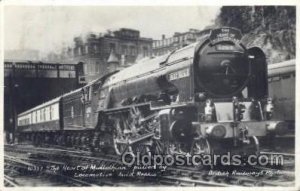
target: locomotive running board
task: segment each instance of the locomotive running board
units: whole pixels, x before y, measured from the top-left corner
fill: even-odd
[[[191,107],[195,106],[195,103],[193,102],[186,102],[178,103],[174,103],[167,105],[166,104],[162,105],[157,105],[156,103],[158,102],[150,102],[150,110],[160,110],[169,109],[183,107]]]

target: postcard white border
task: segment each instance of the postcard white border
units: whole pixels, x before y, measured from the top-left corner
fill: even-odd
[[[269,1],[253,0],[244,1],[226,0],[221,1],[213,0],[183,0],[185,1],[177,0],[144,0],[140,1],[136,0],[76,0],[72,1],[68,0],[38,0],[40,1],[32,0],[5,0],[0,2],[0,44],[1,48],[0,57],[2,63],[3,63],[4,40],[5,36],[3,26],[4,17],[3,12],[6,6],[81,6],[154,6],[211,6],[234,5],[238,6],[245,5],[287,5],[296,6],[297,17],[296,20],[297,24],[296,33],[296,63],[298,63],[300,47],[299,44],[300,40],[299,23],[300,16],[299,9],[300,1],[296,0],[273,0]],[[4,157],[0,157],[0,168],[1,172],[0,181],[0,190],[32,191],[38,190],[51,191],[57,191],[70,190],[74,191],[97,190],[115,190],[119,191],[138,190],[150,191],[183,190],[196,191],[203,190],[207,191],[224,190],[236,191],[245,190],[261,190],[265,191],[300,190],[300,138],[299,126],[299,122],[296,120],[296,134],[295,149],[296,159],[295,157],[296,165],[296,174],[295,187],[256,187],[252,188],[242,187],[230,187],[226,188],[202,187],[189,188],[177,187],[96,187],[92,188],[88,187],[74,187],[70,188],[64,187],[24,187],[12,188],[4,187],[3,182],[3,165]],[[299,99],[300,93],[300,83],[296,83],[296,119],[299,117],[300,107]],[[4,77],[0,78],[1,91],[0,89],[1,102],[0,102],[2,114],[4,114],[3,108],[4,100]],[[299,71],[299,67],[296,65],[296,82],[300,82]],[[0,75],[4,76],[4,64],[1,64],[0,71]],[[0,132],[0,139],[4,144],[3,133],[3,128]],[[1,151],[0,152],[0,156],[3,156],[3,144],[0,144]],[[4,125],[4,118],[1,114],[0,119],[2,122],[2,129]]]

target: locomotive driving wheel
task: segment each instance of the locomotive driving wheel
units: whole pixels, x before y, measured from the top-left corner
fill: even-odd
[[[123,141],[115,137],[114,136],[113,142],[115,151],[117,155],[121,155],[126,152],[130,152],[133,153],[133,149],[132,148],[128,143],[126,143]]]
[[[130,135],[128,130],[125,126],[124,128],[124,121],[121,117],[121,119],[116,119],[115,124],[115,131],[113,137],[113,142],[115,151],[117,155],[121,155],[125,153],[126,152],[132,152],[132,147],[128,144]]]
[[[209,142],[206,138],[200,137],[196,138],[195,138],[192,144],[190,153],[191,153],[192,156],[197,155],[212,155],[213,152],[212,151],[211,146]],[[205,168],[204,167],[203,161],[197,161],[198,164],[194,164],[196,168],[201,169]],[[213,167],[211,163],[209,166],[211,168]]]
[[[256,136],[253,136],[249,137],[249,143],[250,151],[247,152],[258,156],[260,152],[259,143],[258,138]]]
[[[209,142],[206,138],[200,137],[195,139],[194,140],[192,144],[191,151],[192,156],[193,155],[208,155],[212,154],[212,152],[211,147]]]
[[[149,155],[151,153],[150,148],[151,146],[146,143],[140,143],[142,144],[137,144],[133,145],[133,153],[136,157],[138,154],[142,156],[145,155]]]

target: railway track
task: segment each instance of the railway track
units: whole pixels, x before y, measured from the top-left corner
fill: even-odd
[[[72,161],[73,165],[76,164],[86,165],[87,164],[97,164],[102,165],[104,160],[106,165],[114,164],[121,165],[122,165],[121,161],[117,160],[116,156],[111,156],[107,155],[105,159],[98,156],[97,157],[93,156],[91,156],[91,153],[87,152],[82,152],[82,155],[80,152],[74,151],[76,152],[71,151],[68,154],[66,150],[61,149],[37,148],[31,147],[19,148],[15,149],[14,147],[10,147],[5,150],[12,153],[14,149],[14,152],[21,152],[23,155],[30,152],[30,156],[37,156],[46,154],[47,155],[52,155],[47,157],[51,158],[55,158],[52,154],[59,155],[68,155],[68,157],[72,157],[71,161]],[[182,177],[171,178],[169,177],[159,177],[159,183],[162,185],[169,185],[172,181],[174,186],[179,184],[184,185],[209,185],[220,186],[224,186],[226,185],[216,184],[218,183],[213,184],[212,182],[208,183],[207,181],[192,180],[182,179]],[[24,159],[24,161],[29,162],[39,162],[44,163],[44,160],[39,159]],[[152,184],[157,183],[158,180],[149,179],[149,184]],[[142,177],[138,180],[142,181]],[[49,152],[50,149],[53,152]],[[56,163],[55,163],[55,165],[60,165]],[[57,156],[56,159],[57,161]]]
[[[6,185],[17,187],[15,186],[21,186],[23,185],[19,183],[18,178],[19,177],[23,175],[27,176],[29,174],[25,173],[24,175],[24,169],[35,168],[37,163],[47,163],[53,165],[53,164],[57,165],[58,163],[59,162],[48,161],[42,160],[44,161],[40,161],[33,159],[24,158],[9,156],[5,156],[4,161],[5,159],[5,169],[6,171],[10,171],[12,169],[22,169],[19,174],[19,175],[14,177],[6,175],[5,174],[5,179]],[[39,178],[47,179],[49,180],[54,179],[68,186],[93,186],[92,184],[81,180],[72,178],[59,173],[54,173],[48,170],[47,170],[36,169],[31,171],[31,175],[35,175]]]
[[[265,152],[261,152],[261,154],[268,156],[269,159],[272,159],[268,162],[272,165],[271,166],[277,163],[278,161],[278,156],[282,157],[282,164],[278,165],[277,165],[280,170],[285,171],[286,171],[288,175],[288,171],[294,172],[295,170],[295,154],[289,153],[276,152],[264,151]],[[276,168],[276,164],[275,167]],[[268,165],[267,167],[269,167]],[[274,168],[273,166],[272,168]]]
[[[284,157],[284,159],[288,161],[288,162],[284,164],[286,165],[290,164],[291,161],[294,162],[295,156],[295,154],[290,153],[274,152],[267,151],[263,151],[261,152],[260,153],[260,154],[269,155],[275,155],[279,156],[280,155]]]
[[[79,178],[75,178],[71,176],[65,175],[63,173],[59,173],[59,171],[55,172],[52,172],[54,171],[49,169],[41,170],[43,169],[39,169],[32,173],[38,176],[35,177],[39,179],[41,179],[42,178],[55,181],[59,180],[60,184],[58,185],[68,186],[72,186],[76,187],[81,186],[89,186],[87,187],[96,186],[126,186],[130,185],[125,183],[127,182],[118,182],[114,181],[104,178],[98,179],[93,181],[93,180]],[[49,166],[53,166],[57,167],[57,165],[63,166],[65,164],[60,162],[54,161],[44,160],[32,159],[16,157],[9,156],[5,156],[6,169],[9,171],[11,169],[18,169],[23,168],[33,168],[38,167],[35,165],[39,165],[40,167]],[[18,183],[18,178],[13,178],[11,177],[7,179],[7,185],[16,186],[20,186]],[[8,169],[8,166],[10,166],[10,169]],[[15,164],[17,163],[18,165]],[[21,175],[20,173],[19,176]]]
[[[32,156],[38,156],[41,154],[52,155],[48,158],[53,158],[53,154],[58,155],[66,155],[72,158],[72,164],[79,164],[83,165],[90,164],[98,164],[102,165],[105,160],[104,164],[108,165],[113,164],[122,165],[121,161],[117,157],[108,155],[104,158],[97,156],[98,157],[92,156],[91,152],[82,152],[82,154],[77,151],[70,151],[70,153],[63,149],[59,149],[39,148],[31,147],[19,148],[15,149],[13,146],[5,150],[11,153],[13,149],[15,152],[28,153]],[[175,177],[171,174],[167,176],[158,176],[155,178],[144,178],[151,184],[159,183],[160,185],[187,186],[198,186],[200,185],[205,186],[209,185],[210,186],[227,186],[221,183],[212,181],[196,179],[189,179],[189,177],[179,176]],[[45,160],[29,159],[23,159],[26,161],[35,161],[43,163]],[[135,180],[139,179],[140,181],[144,179],[141,177],[135,178]],[[53,152],[49,152],[50,149]],[[145,182],[142,184],[145,185]]]
[[[257,177],[209,175],[209,170],[198,170],[194,168],[184,167],[168,167],[164,173],[154,177],[132,177],[121,180],[115,177],[102,182],[95,178],[89,179],[84,177],[79,179],[81,182],[76,182],[77,179],[72,177],[66,181],[68,185],[72,185],[72,181],[75,186],[85,185],[98,186],[132,186],[132,180],[134,180],[134,185],[141,185],[145,186],[146,184],[153,185],[184,186],[216,186],[220,187],[233,186],[279,186],[292,184],[294,180],[292,171],[282,171],[281,175],[284,174],[287,178],[284,179],[286,180],[290,178],[290,181],[281,182],[275,181],[276,177],[271,180]],[[95,164],[101,166],[111,166],[120,167],[123,165],[119,158],[113,155],[103,155],[87,151],[67,150],[69,148],[41,148],[26,146],[11,146],[5,148],[5,153],[10,153],[8,154],[17,153],[19,157],[13,156],[24,162],[31,164],[46,166],[48,165],[61,166],[65,164],[66,160],[74,165],[84,165]],[[257,166],[247,168],[250,171],[273,171],[278,170],[272,168]],[[9,180],[13,183],[15,182],[9,179],[6,183],[10,185]],[[291,158],[294,156],[286,154],[285,156]],[[279,154],[277,153],[262,153],[265,154]],[[24,158],[20,159],[20,153]],[[44,160],[45,157],[52,160]],[[29,155],[29,159],[25,157]],[[44,158],[40,158],[40,156],[44,156]],[[10,157],[6,157],[7,161]],[[117,179],[120,181],[115,181]]]
[[[289,185],[293,184],[294,178],[294,174],[289,171],[280,172],[280,175],[284,175],[289,177],[292,181],[290,180],[283,183],[283,182],[274,181],[280,177],[272,177],[273,181],[269,180],[267,179],[262,179],[263,176],[254,176],[233,175],[233,171],[240,169],[235,167],[229,171],[224,171],[224,169],[216,169],[213,171],[228,172],[228,175],[209,175],[210,170],[203,170],[199,171],[193,168],[175,168],[168,168],[166,177],[161,177],[174,182],[177,184],[183,184],[188,183],[195,186],[201,185],[212,186],[220,186],[224,187],[229,186],[249,186],[247,187],[256,186],[280,186],[289,184]],[[259,174],[259,171],[276,171],[275,169],[267,168],[262,168],[255,166],[253,167],[243,168],[248,170],[248,172],[258,172],[255,174]],[[178,180],[174,179],[178,176]]]
[[[11,176],[4,175],[4,186],[7,187],[18,187],[19,186],[17,182],[16,182],[14,178],[10,177]]]
[[[28,170],[28,168],[36,170],[38,175],[43,174],[49,174],[52,176],[58,177],[65,185],[63,186],[125,186],[132,185],[132,183],[126,180],[123,181],[104,177],[98,178],[92,178],[78,177],[74,178],[74,172],[77,169],[71,169],[78,165],[83,166],[93,164],[100,166],[118,167],[122,165],[121,161],[116,160],[115,157],[107,155],[105,158],[99,156],[95,157],[91,156],[91,153],[87,152],[70,151],[62,149],[42,148],[25,147],[19,148],[11,147],[11,146],[5,149],[6,156],[5,157],[5,161],[6,167],[10,166],[10,169],[7,169],[8,172],[12,169],[16,169],[22,172]],[[53,169],[64,169],[65,174],[58,173],[53,171]],[[10,156],[6,154],[13,154],[16,156]],[[44,156],[41,159],[40,156]],[[46,157],[49,160],[45,160]],[[36,178],[41,178],[40,176]]]

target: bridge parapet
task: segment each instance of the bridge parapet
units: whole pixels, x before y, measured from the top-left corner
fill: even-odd
[[[77,78],[77,80],[81,74],[82,76],[82,70],[79,65],[75,64],[70,64],[48,63],[39,62],[23,61],[15,61],[5,60],[4,65],[4,77],[9,77],[9,76],[17,78],[21,77],[24,78]]]

